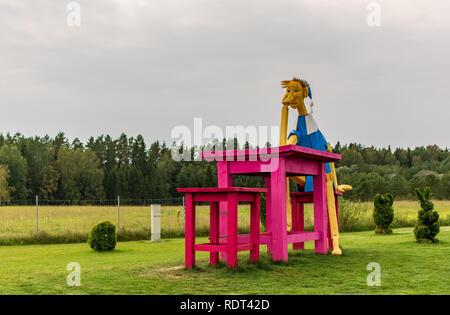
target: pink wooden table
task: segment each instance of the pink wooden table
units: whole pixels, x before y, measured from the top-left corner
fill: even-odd
[[[272,252],[274,261],[288,261],[288,244],[309,241],[315,241],[315,253],[327,254],[327,222],[325,163],[340,160],[340,155],[292,145],[287,146],[264,149],[236,150],[205,152],[201,155],[208,161],[217,161],[218,175],[218,186],[222,188],[233,186],[232,175],[264,176],[267,190],[266,197],[266,210],[267,232],[260,235],[260,243],[268,245]],[[286,176],[313,175],[314,232],[297,231],[287,232],[286,203]],[[227,236],[227,220],[226,203],[220,203],[220,233],[222,239]],[[248,243],[248,236],[240,236],[239,243]]]

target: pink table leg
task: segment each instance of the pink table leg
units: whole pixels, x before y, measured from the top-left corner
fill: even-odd
[[[219,203],[217,202],[211,202],[210,207],[210,244],[217,245],[219,244]],[[215,265],[218,263],[219,259],[219,253],[215,252],[210,252],[210,265]]]
[[[278,170],[271,173],[271,192],[272,190],[271,199],[271,223],[272,237],[273,259],[275,261],[288,261],[287,225],[286,210],[286,175],[284,159],[280,157]]]
[[[304,231],[304,206],[302,202],[297,202],[297,201],[296,197],[292,197],[291,200],[292,215],[293,225],[293,231],[300,232],[300,231]],[[304,249],[304,242],[300,242],[296,243],[293,243],[293,249],[296,250]]]
[[[195,244],[195,204],[193,201],[191,193],[187,193],[185,197],[186,216],[185,219],[186,226],[185,227],[185,264],[186,268],[192,268],[195,264],[195,252],[194,248]]]
[[[233,268],[237,266],[237,246],[238,242],[237,238],[238,216],[238,197],[237,193],[228,193],[228,202],[227,216],[228,220],[227,225],[227,264],[228,268]]]
[[[325,163],[321,163],[318,175],[314,176],[313,185],[314,214],[314,230],[319,233],[320,239],[315,242],[315,252],[321,254],[327,254],[328,249],[327,246],[327,226],[328,222],[327,217],[326,194],[326,186],[325,167]]]
[[[267,190],[266,195],[266,232],[271,232],[271,197],[272,193],[271,190],[271,178],[266,176],[265,181],[265,186]],[[268,243],[267,247],[267,251],[270,255],[272,252],[272,245]]]
[[[233,187],[233,181],[232,177],[229,173],[228,165],[229,167],[228,161],[217,161],[218,181],[218,187],[222,188]],[[220,202],[220,213],[219,218],[221,242],[226,242],[227,228],[227,202]],[[224,260],[226,259],[226,253],[222,252],[219,257]]]
[[[297,232],[298,230],[298,206],[297,199],[295,196],[291,196],[291,208],[292,226],[292,230],[293,232]],[[298,243],[293,243],[293,249],[296,249]]]
[[[252,245],[250,252],[250,257],[253,262],[257,262],[259,260],[260,226],[260,197],[257,193],[255,197],[255,202],[252,202],[251,204],[250,235],[250,241]]]
[[[304,203],[301,203],[297,206],[299,207],[298,210],[298,230],[302,232],[304,231]],[[298,248],[296,249],[304,249],[304,242],[300,242]]]

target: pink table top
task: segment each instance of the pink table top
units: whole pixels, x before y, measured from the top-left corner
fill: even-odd
[[[178,188],[177,190],[178,192],[191,193],[207,193],[236,192],[240,192],[259,193],[263,193],[267,192],[267,189],[263,188],[259,188],[237,187],[228,187],[226,188]]]
[[[210,161],[219,160],[219,158],[224,161],[248,160],[252,157],[264,157],[265,159],[279,155],[280,157],[287,156],[299,157],[327,162],[333,162],[341,159],[341,155],[335,153],[325,152],[295,145],[285,145],[287,146],[255,149],[237,150],[227,150],[207,152],[202,152],[201,155],[205,160]]]

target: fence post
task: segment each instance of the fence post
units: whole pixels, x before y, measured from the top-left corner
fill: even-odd
[[[38,207],[39,203],[38,199],[38,195],[36,195],[36,237],[40,236],[39,235],[38,217]]]
[[[118,213],[118,217],[117,232],[118,234],[120,231],[120,196],[118,196],[117,199]]]
[[[151,207],[151,239],[153,242],[158,241],[160,241],[161,231],[161,217],[160,219],[161,213],[161,205],[152,204]]]

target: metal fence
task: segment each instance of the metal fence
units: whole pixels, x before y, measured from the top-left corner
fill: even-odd
[[[170,237],[184,236],[184,197],[165,199],[123,199],[119,196],[113,200],[42,200],[37,197],[33,200],[0,200],[0,244],[23,242],[28,242],[32,239],[52,242],[81,241],[85,239],[93,225],[103,221],[110,221],[116,225],[119,238],[126,239],[149,239],[151,235],[151,204],[161,204],[161,215],[162,235]]]
[[[33,200],[16,200],[0,201],[0,245],[35,243],[65,243],[85,241],[90,231],[95,224],[104,221],[109,221],[116,225],[119,240],[136,240],[151,239],[151,204],[161,204],[160,220],[161,224],[161,238],[184,237],[184,218],[185,212],[184,197],[165,199],[123,199],[118,196],[115,200],[43,200],[37,197]],[[201,204],[196,206],[196,232],[198,236],[209,236],[209,204]],[[249,205],[239,205],[239,231],[246,234],[249,229]]]

